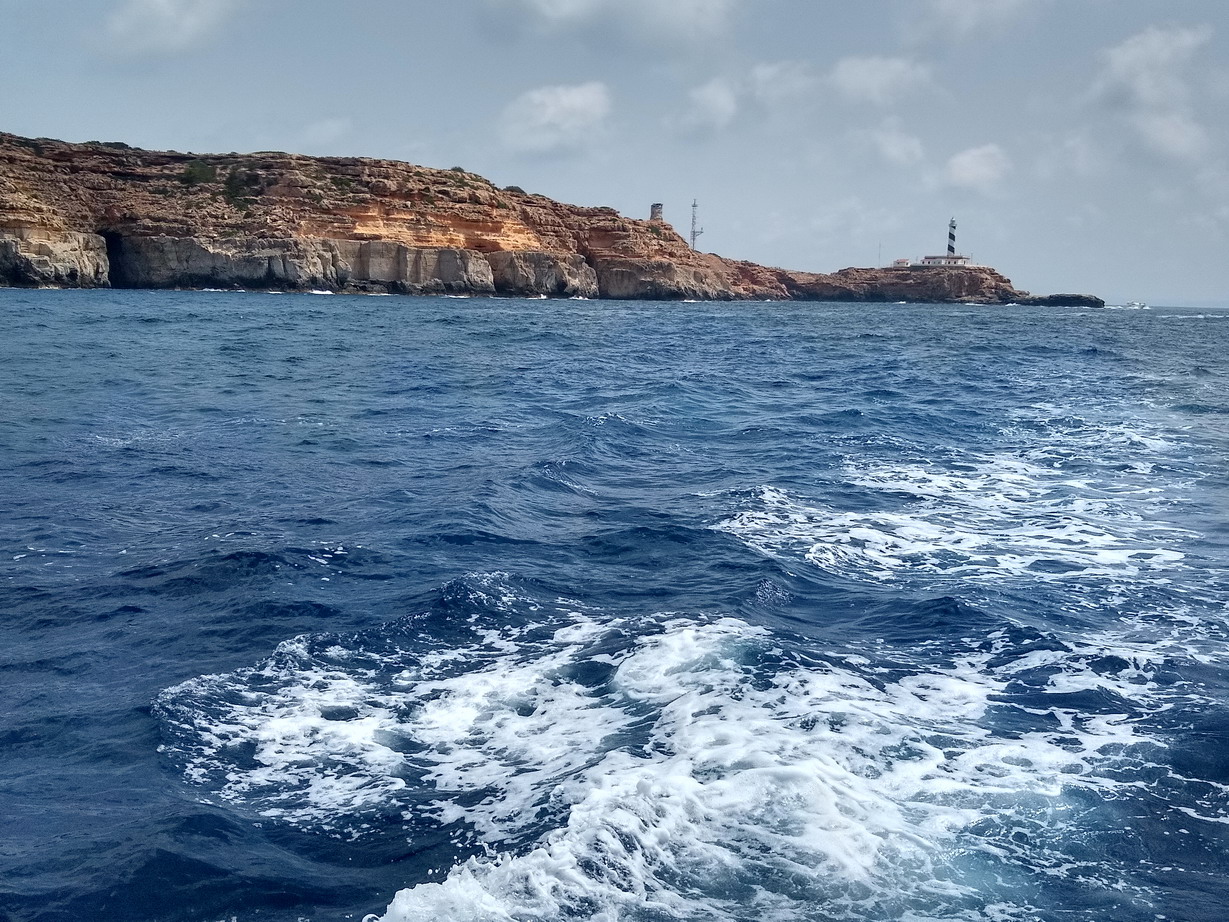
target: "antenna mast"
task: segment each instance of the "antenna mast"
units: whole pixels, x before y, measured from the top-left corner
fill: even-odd
[[[698,201],[693,199],[692,212],[692,219],[690,239],[690,245],[694,252],[696,248],[697,239],[704,233],[703,229],[698,227]]]

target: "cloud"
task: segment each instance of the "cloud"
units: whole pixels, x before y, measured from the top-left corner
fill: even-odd
[[[847,57],[837,62],[829,78],[831,84],[848,100],[852,102],[888,106],[903,96],[926,86],[931,79],[929,67],[909,59],[871,56],[867,57]]]
[[[948,185],[986,194],[993,192],[1013,167],[1011,160],[999,145],[993,143],[969,149],[956,154],[949,159],[944,174],[944,179]]]
[[[710,34],[724,29],[728,24],[731,13],[738,4],[740,0],[670,0],[666,2],[659,0],[625,0],[616,6],[625,6],[632,16],[638,16],[651,27],[655,25],[686,34]]]
[[[553,27],[587,25],[603,21],[612,21],[643,36],[668,33],[672,36],[704,37],[723,30],[727,26],[731,11],[745,0],[599,0],[487,0],[493,8],[520,10]]]
[[[1131,115],[1129,122],[1146,145],[1153,151],[1165,157],[1176,160],[1195,161],[1202,160],[1209,149],[1210,145],[1207,133],[1203,126],[1189,113],[1178,111],[1150,111],[1144,110]]]
[[[562,152],[582,148],[602,131],[612,107],[609,89],[602,82],[590,82],[578,85],[545,86],[526,92],[510,103],[503,111],[500,124],[502,141],[511,150],[532,153]]]
[[[1178,71],[1190,61],[1195,51],[1208,42],[1212,32],[1207,28],[1177,28],[1165,29],[1153,26],[1103,53],[1104,70],[1099,82],[1099,89],[1108,95],[1120,94],[1137,105],[1149,107],[1171,107],[1185,101],[1188,95],[1187,86]]]
[[[799,103],[814,94],[819,82],[806,65],[795,61],[756,64],[746,75],[718,76],[688,92],[686,107],[677,123],[685,130],[696,132],[712,132],[727,128],[744,109],[788,111],[792,116],[797,116]]]
[[[1195,54],[1212,36],[1208,28],[1167,28],[1151,27],[1102,53],[1102,70],[1093,88],[1092,99],[1119,115],[1149,149],[1165,157],[1180,160],[1199,160],[1209,148],[1207,133],[1193,112],[1190,88],[1186,73]]]
[[[1045,181],[1068,175],[1084,178],[1095,177],[1105,174],[1107,165],[1099,144],[1095,142],[1087,131],[1078,131],[1061,138],[1055,138],[1050,143],[1039,145],[1036,167],[1037,176]]]
[[[110,46],[125,53],[140,54],[170,54],[187,48],[208,37],[237,9],[240,0],[126,0],[111,13],[105,24],[105,32]]]
[[[955,35],[962,38],[987,29],[1002,28],[1038,0],[930,0],[927,19],[936,31]]]
[[[687,128],[702,130],[719,130],[728,126],[737,114],[739,107],[737,90],[723,78],[715,78],[705,84],[694,89],[689,94],[690,108],[684,119]]]
[[[551,22],[563,22],[583,20],[606,5],[605,0],[517,0],[516,5],[523,7],[529,12]]]
[[[924,159],[925,153],[923,145],[919,138],[902,130],[899,120],[893,118],[885,120],[878,128],[863,131],[858,133],[869,140],[883,159],[889,163],[900,166],[908,166],[918,163]]]
[[[783,61],[771,63],[762,63],[752,68],[750,76],[751,91],[757,101],[766,106],[773,106],[790,103],[814,93],[819,85],[819,81],[805,64],[794,61]]]

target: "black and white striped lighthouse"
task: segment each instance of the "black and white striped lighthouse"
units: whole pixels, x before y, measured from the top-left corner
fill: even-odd
[[[896,268],[933,267],[967,267],[975,265],[969,256],[958,255],[956,248],[956,221],[954,216],[949,223],[948,245],[946,255],[937,255],[925,256],[918,260],[898,260],[892,264]]]

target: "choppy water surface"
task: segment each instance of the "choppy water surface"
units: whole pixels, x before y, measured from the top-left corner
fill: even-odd
[[[696,305],[167,293],[2,292],[7,333],[0,347],[0,680],[0,913],[14,920],[570,920],[997,920],[1221,920],[1229,893],[1229,475],[1229,311],[1127,311],[897,305]]]

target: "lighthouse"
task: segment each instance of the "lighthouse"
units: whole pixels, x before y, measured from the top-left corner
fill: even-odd
[[[909,264],[910,266],[939,267],[967,267],[975,265],[969,256],[958,254],[956,248],[956,231],[957,223],[954,217],[950,220],[948,227],[948,238],[946,256],[925,256],[918,262]]]
[[[891,264],[891,268],[902,269],[909,269],[927,267],[943,267],[954,268],[972,267],[978,265],[968,256],[958,254],[956,248],[956,231],[957,223],[954,217],[950,221],[948,227],[948,235],[947,250],[945,255],[926,256],[919,260],[904,258],[896,260]]]

